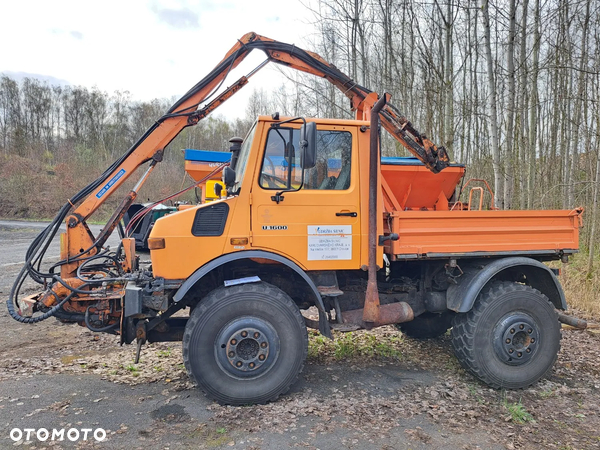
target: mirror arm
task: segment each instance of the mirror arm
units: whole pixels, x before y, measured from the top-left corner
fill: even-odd
[[[304,168],[302,168],[302,180],[300,185],[298,188],[294,189],[283,190],[276,193],[275,195],[271,196],[271,200],[275,202],[278,204],[283,201],[285,197],[281,194],[291,192],[296,192],[300,191],[303,187],[304,183]]]
[[[276,204],[278,204],[284,200],[284,196],[282,194],[285,192],[289,192],[287,191],[279,191],[281,192],[277,192],[274,196],[271,196],[271,200],[276,202]]]
[[[271,127],[278,127],[283,124],[299,120],[302,120],[305,125],[306,125],[306,121],[304,117],[300,116],[293,118],[271,124]]]
[[[293,121],[302,120],[303,123],[305,127],[307,123],[305,118],[301,116],[300,116],[293,118],[283,121],[271,124],[271,127],[278,127],[286,123],[293,122]],[[308,142],[306,138],[306,135],[305,135],[300,137],[300,139],[299,143],[300,149],[306,149]],[[306,130],[305,133],[306,134]]]

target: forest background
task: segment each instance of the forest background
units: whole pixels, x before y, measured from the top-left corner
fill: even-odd
[[[581,238],[581,252],[562,276],[572,304],[581,309],[599,315],[600,276],[595,269],[600,259],[598,245],[598,182],[600,175],[600,10],[592,0],[402,0],[317,0],[308,5],[314,18],[310,37],[300,46],[316,52],[366,88],[392,94],[392,101],[420,131],[448,150],[452,160],[468,165],[466,178],[485,178],[492,181],[497,206],[503,209],[570,209],[583,205],[586,210]],[[94,179],[137,140],[176,99],[137,101],[126,91],[108,93],[96,88],[52,85],[34,78],[17,79],[0,76],[0,218],[50,219],[71,195]],[[347,99],[325,80],[282,69],[289,81],[272,91],[254,90],[242,119],[228,120],[217,114],[182,132],[170,145],[164,161],[140,194],[140,198],[160,199],[191,183],[184,175],[182,149],[188,148],[227,151],[229,138],[244,135],[258,114],[302,115],[312,117],[351,117]],[[402,147],[386,138],[381,149],[386,156],[406,155]],[[111,209],[109,203],[98,220]]]

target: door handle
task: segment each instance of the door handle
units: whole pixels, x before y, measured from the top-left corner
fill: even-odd
[[[357,217],[357,213],[355,212],[337,212],[336,215],[338,217],[342,216],[349,217]]]

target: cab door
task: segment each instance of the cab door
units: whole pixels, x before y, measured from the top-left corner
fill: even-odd
[[[251,209],[252,247],[276,252],[288,257],[307,270],[356,269],[360,267],[361,232],[357,134],[356,127],[348,126],[318,125],[317,133],[316,166],[303,171],[300,164],[299,139],[299,124],[283,124],[269,129],[252,192]]]

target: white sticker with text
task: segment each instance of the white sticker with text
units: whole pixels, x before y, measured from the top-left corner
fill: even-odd
[[[308,227],[308,260],[352,260],[352,225],[313,225]]]

